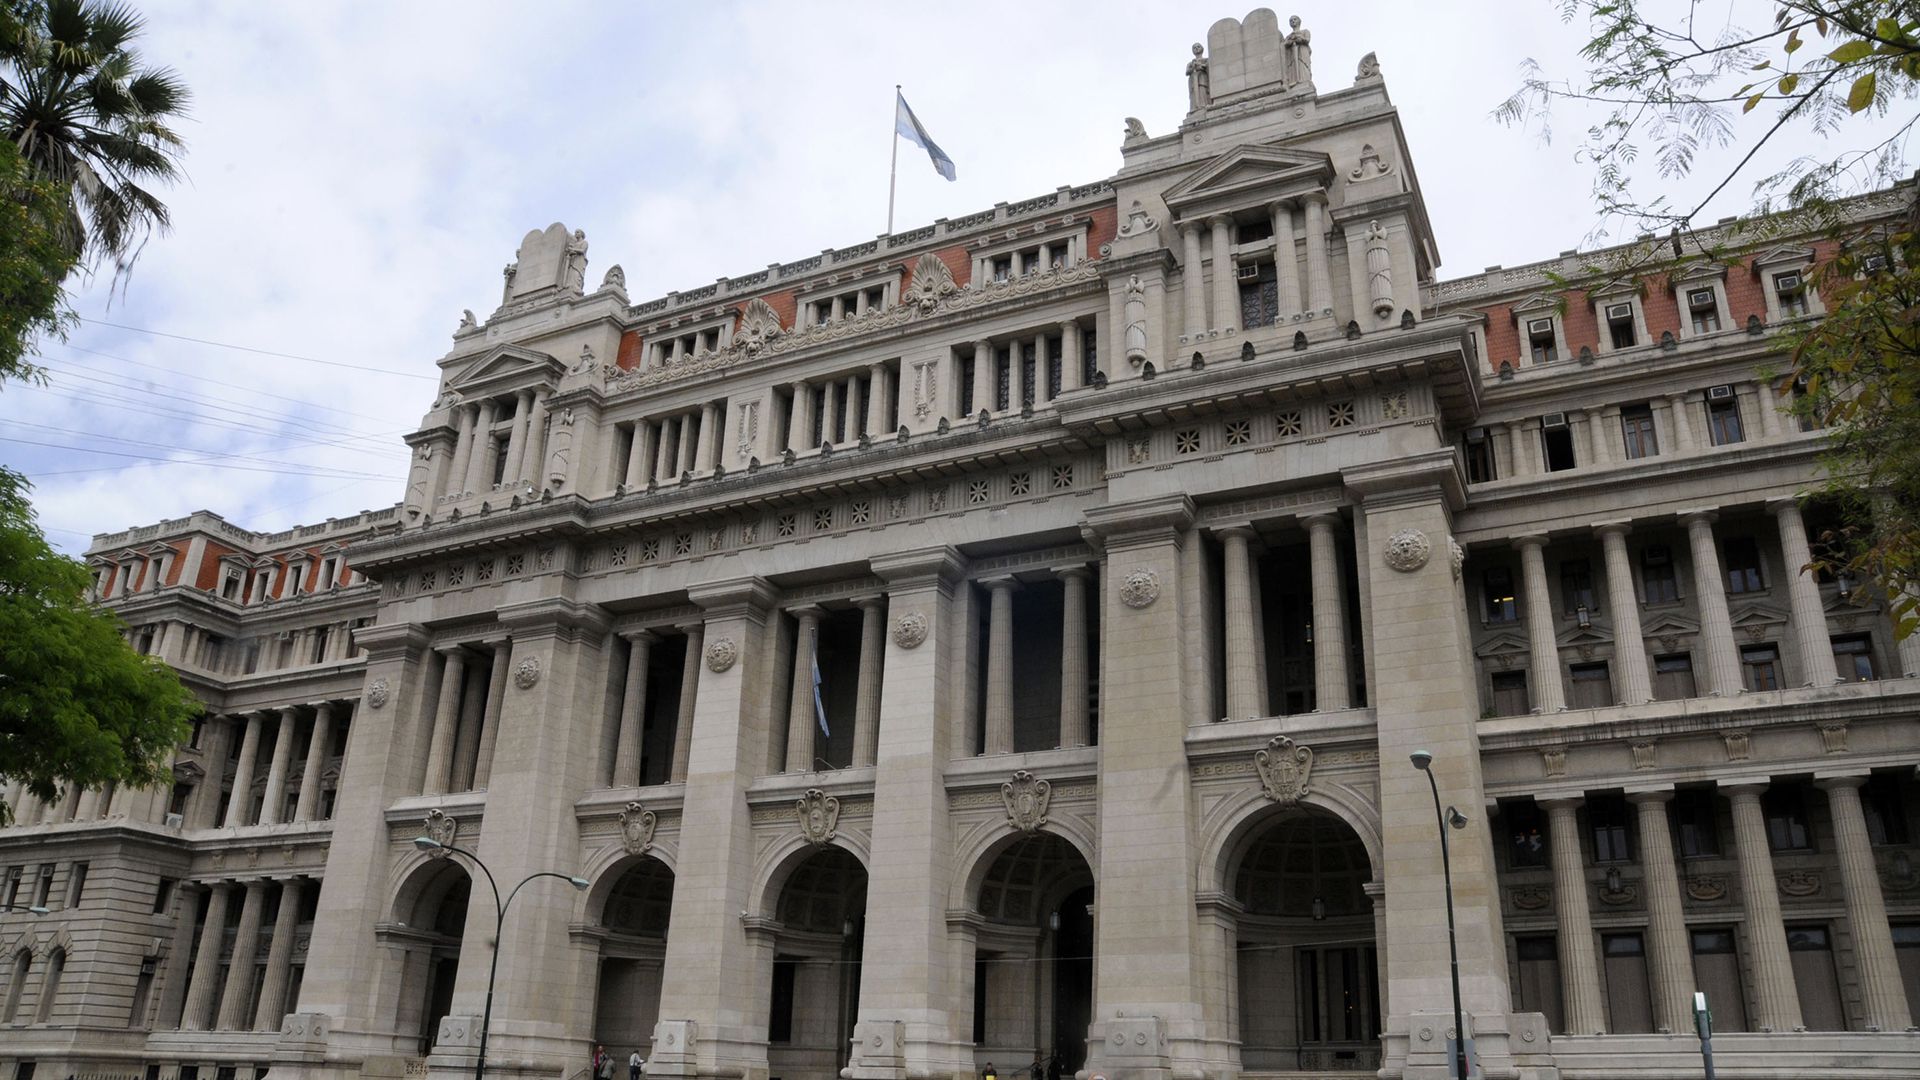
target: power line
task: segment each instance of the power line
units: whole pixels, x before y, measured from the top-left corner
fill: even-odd
[[[285,431],[153,404],[143,400],[99,391],[84,394],[42,386],[26,385],[25,390],[53,395],[96,406],[106,401],[121,408],[165,419],[183,420],[199,425],[276,438],[285,438]],[[346,442],[363,441],[379,444],[379,439],[374,436],[351,436],[348,440],[320,444],[381,457],[381,451],[364,447],[347,446]],[[389,439],[404,432],[396,431],[388,434]]]
[[[149,383],[138,392],[146,396],[179,401],[215,412],[234,413],[244,417],[275,420],[290,424],[299,419],[289,414],[267,413],[246,403],[197,394],[175,394],[155,389]],[[104,376],[71,370],[62,366],[55,366],[54,371],[70,378],[106,386],[116,390],[127,389],[117,382]],[[354,438],[373,440],[374,435],[348,432]]]
[[[237,383],[192,373],[177,367],[138,361],[118,355],[67,343],[59,343],[65,348],[125,364],[167,373],[176,377],[241,390],[248,393],[342,415],[385,423],[387,418],[352,411],[302,398],[278,394]],[[41,354],[42,359],[50,359]]]
[[[4,436],[0,436],[0,442],[5,442],[85,453],[160,462],[173,465],[207,464],[159,456],[73,446]],[[222,465],[221,467],[238,471],[260,472],[287,475],[326,475],[330,478],[345,477],[366,480],[398,481],[403,478],[371,474],[359,474],[333,470],[272,468],[240,465]],[[50,473],[28,473],[27,475],[53,475]]]
[[[438,381],[439,376],[309,357],[196,337],[165,332],[81,316],[83,322],[165,338],[184,341],[259,355],[395,376]]]
[[[1,418],[0,423],[26,427],[129,445],[150,447],[165,450],[179,450],[184,449],[173,444],[133,439],[80,429]],[[224,459],[252,461],[295,468],[304,467],[298,462],[283,461],[238,451],[210,451],[192,450],[195,455],[202,455],[196,459],[171,458],[167,460],[185,463],[194,460]],[[340,470],[344,476],[350,470]]]

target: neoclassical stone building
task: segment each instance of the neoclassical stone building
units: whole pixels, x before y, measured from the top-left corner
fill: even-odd
[[[1822,313],[1805,275],[1832,247],[1722,226],[1704,239],[1741,254],[1647,280],[1596,272],[1631,252],[1584,253],[1437,282],[1438,246],[1378,63],[1338,76],[1268,10],[1214,24],[1188,70],[1185,122],[1157,136],[1129,120],[1116,175],[638,303],[616,267],[588,291],[585,235],[556,224],[523,239],[494,312],[455,331],[398,506],[275,535],[248,532],[206,512],[95,540],[98,593],[143,648],[179,668],[208,706],[165,791],[74,791],[50,805],[19,797],[0,841],[0,1053],[14,1077],[455,1077],[474,1066],[497,915],[485,873],[417,836],[474,852],[503,889],[545,871],[518,893],[500,936],[488,1066],[494,1076],[573,1080],[594,1043],[646,1053],[653,1076],[879,1080],[1083,1070],[1113,1077],[1444,1076],[1452,1015],[1438,823],[1418,749],[1466,826],[1450,836],[1463,1008],[1487,1077],[1697,1076],[1690,996],[1709,994],[1723,1076],[1920,1075],[1920,867],[1915,866],[1920,648],[1897,640],[1872,589],[1801,572],[1832,511],[1810,500],[1825,436],[1790,419],[1769,379],[1781,327]],[[1915,198],[1907,184],[1850,206],[1861,242]]]

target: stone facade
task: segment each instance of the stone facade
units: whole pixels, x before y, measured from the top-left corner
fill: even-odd
[[[1437,246],[1377,60],[1337,89],[1303,31],[1264,11],[1214,24],[1187,71],[1188,116],[1158,137],[1130,120],[1115,176],[636,304],[616,267],[589,293],[585,233],[557,224],[525,236],[491,316],[461,320],[398,506],[280,535],[251,534],[205,513],[95,540],[96,591],[208,704],[169,790],[19,798],[0,842],[0,1057],[30,1074],[233,1080],[471,1073],[487,1007],[496,894],[544,871],[514,893],[499,941],[487,1054],[493,1075],[572,1080],[597,1041],[660,1076],[885,1080],[1058,1070],[1129,1077],[1446,1076],[1452,1022],[1445,888],[1433,794],[1409,755],[1428,750],[1441,800],[1465,815],[1449,853],[1465,1022],[1485,1076],[1692,1076],[1691,995],[1709,993],[1724,1075],[1920,1072],[1920,873],[1914,863],[1920,648],[1893,640],[1883,596],[1800,572],[1831,512],[1805,500],[1825,437],[1787,418],[1770,381],[1781,324],[1821,313],[1799,277],[1826,249],[1780,242],[1650,283],[1596,277],[1611,251],[1436,283]],[[1912,201],[1908,184],[1850,206],[1863,232]]]

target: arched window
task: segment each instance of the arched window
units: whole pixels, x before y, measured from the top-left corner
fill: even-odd
[[[42,979],[41,991],[37,1005],[35,1019],[35,1024],[46,1023],[50,1019],[63,974],[67,954],[64,948],[56,948],[52,953]]]
[[[32,961],[32,955],[30,950],[23,948],[16,953],[6,994],[3,1021],[9,1024],[15,1023],[25,982],[29,975]]]

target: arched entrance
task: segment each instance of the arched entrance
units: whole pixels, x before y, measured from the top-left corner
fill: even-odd
[[[770,1075],[787,1080],[834,1080],[849,1062],[850,1043],[857,1014],[868,875],[864,867],[852,853],[839,847],[822,847],[807,857],[788,874],[775,907],[774,950],[768,1026]]]
[[[675,878],[671,869],[655,858],[640,855],[618,873],[606,894],[597,919],[600,954],[595,1010],[594,1040],[624,1065],[627,1055],[638,1049],[645,1058],[659,1011],[666,937],[670,916]]]
[[[433,861],[413,873],[396,904],[394,924],[381,930],[388,944],[400,946],[401,974],[396,1031],[403,1037],[415,1038],[422,1054],[430,1051],[442,1019],[451,1012],[472,883],[466,871],[451,859]]]
[[[1236,939],[1237,996],[1242,1065],[1247,1072],[1310,1070],[1373,1070],[1379,1066],[1380,1000],[1373,906],[1363,887],[1374,878],[1366,848],[1350,826],[1330,813],[1304,806],[1277,810],[1250,829],[1240,847],[1228,880],[1239,908]]]
[[[973,910],[982,918],[975,935],[973,1035],[977,1068],[993,1063],[1001,1076],[1038,1061],[1040,1076],[1069,1075],[1084,1066],[1092,1005],[1094,928],[1093,921],[1094,877],[1078,849],[1058,836],[1040,833],[1017,839],[993,860],[982,879]]]

